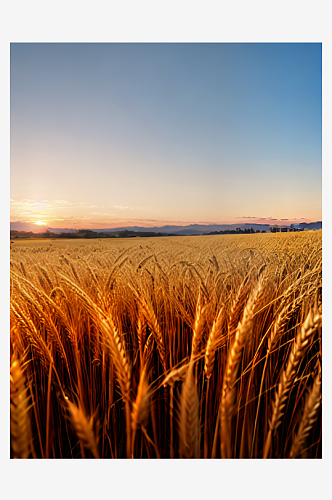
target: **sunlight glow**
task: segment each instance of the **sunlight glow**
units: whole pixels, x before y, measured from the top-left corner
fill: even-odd
[[[46,223],[41,221],[38,221],[34,223],[37,225],[41,225],[39,226],[46,225]]]

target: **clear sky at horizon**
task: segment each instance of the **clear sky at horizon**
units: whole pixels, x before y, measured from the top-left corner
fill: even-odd
[[[11,221],[22,229],[40,222],[49,227],[109,227],[128,225],[162,225],[168,223],[231,223],[241,221],[260,222],[287,219],[292,222],[321,220],[322,162],[322,72],[320,43],[284,43],[232,44],[228,43],[106,44],[93,43],[73,44],[13,43],[11,48]]]

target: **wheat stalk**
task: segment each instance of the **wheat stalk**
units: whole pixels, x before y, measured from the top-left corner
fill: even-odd
[[[303,414],[297,433],[294,438],[292,444],[290,452],[290,458],[295,458],[300,455],[303,446],[317,418],[318,413],[321,403],[321,372],[319,369],[319,372],[315,378],[311,389],[308,395],[305,406]]]
[[[200,434],[199,411],[199,402],[193,370],[193,363],[191,360],[185,380],[182,387],[180,406],[180,456],[184,458],[199,458],[200,454]]]
[[[30,417],[29,412],[29,401],[28,390],[25,385],[25,377],[22,371],[19,360],[15,360],[10,367],[10,396],[11,400],[10,409],[10,420],[11,442],[12,453],[14,458],[29,458],[31,451],[31,442],[32,438]]]
[[[204,372],[208,380],[211,376],[213,371],[216,350],[220,342],[222,330],[222,326],[224,319],[224,310],[223,305],[219,311],[217,317],[214,319],[212,327],[209,334],[206,346],[205,355]]]
[[[162,384],[165,388],[167,384],[168,385],[174,388],[175,384],[175,382],[182,381],[184,380],[187,374],[190,364],[191,363],[187,363],[177,368],[173,368],[168,374],[163,381]]]
[[[204,315],[205,310],[202,305],[201,292],[199,291],[196,307],[195,317],[193,329],[192,346],[191,357],[194,358],[199,354],[199,348],[202,338],[204,329],[205,319],[205,313]]]
[[[244,309],[242,321],[238,324],[234,340],[231,348],[229,354],[225,370],[224,375],[220,408],[220,426],[221,448],[221,458],[232,458],[231,439],[231,420],[235,405],[237,392],[235,385],[243,351],[245,344],[250,338],[252,331],[253,320],[255,300],[260,289],[260,285],[255,288],[253,292],[249,297],[247,304]]]
[[[93,429],[93,417],[87,418],[80,404],[78,406],[73,403],[66,397],[66,402],[69,413],[70,419],[77,436],[84,447],[90,450],[94,458],[100,458],[98,449],[97,442]]]
[[[141,298],[140,300],[140,304],[147,322],[154,335],[154,337],[163,367],[164,371],[166,371],[166,353],[162,334],[157,318],[153,309],[152,305],[148,303],[145,299]]]
[[[271,444],[272,434],[277,428],[280,425],[287,401],[287,397],[293,385],[300,363],[304,356],[309,345],[311,339],[321,324],[322,318],[318,312],[315,316],[311,309],[301,327],[297,336],[292,346],[288,359],[286,367],[281,374],[274,401],[272,407],[272,416],[269,425],[269,430],[264,449],[263,457],[267,458]]]
[[[140,425],[145,428],[148,416],[149,388],[146,371],[144,366],[141,373],[135,401],[133,402],[131,415],[132,437],[132,458],[134,451],[134,445],[137,426]]]
[[[241,318],[241,314],[242,312],[248,296],[248,291],[247,286],[249,279],[249,275],[246,275],[245,279],[242,282],[240,286],[236,296],[233,302],[229,315],[228,328],[229,336],[235,331]]]

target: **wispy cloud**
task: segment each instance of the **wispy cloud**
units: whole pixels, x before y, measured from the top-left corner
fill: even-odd
[[[23,199],[18,201],[18,200],[11,199],[10,201],[11,203],[11,207],[28,207],[33,208],[48,207],[49,209],[60,208],[64,207],[73,206],[73,203],[69,202],[65,200],[43,200]]]
[[[134,206],[129,206],[118,205],[111,207],[114,208],[118,210],[125,211],[139,211],[144,210],[150,208],[149,206],[142,207]]]
[[[113,213],[109,213],[95,212],[91,212],[91,215],[97,215],[111,217],[116,215]]]
[[[241,216],[243,217],[236,217],[240,223],[241,220],[258,224],[267,224],[271,223],[276,224],[285,224],[285,222],[290,223],[297,223],[301,221],[310,222],[312,222],[312,220],[308,218],[276,218],[271,216],[265,217]]]
[[[84,202],[77,203],[73,203],[66,200],[54,199],[55,200],[42,199],[44,200],[25,199],[19,200],[11,199],[10,202],[11,216],[14,217],[25,218],[29,216],[35,217],[36,216],[53,217],[55,213],[65,213],[78,211],[80,212],[98,208],[105,208],[102,206],[91,205]]]

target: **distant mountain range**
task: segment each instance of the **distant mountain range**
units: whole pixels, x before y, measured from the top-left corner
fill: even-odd
[[[269,225],[253,224],[245,224],[227,224],[219,225],[221,224],[208,225],[192,224],[185,226],[177,226],[167,225],[160,227],[140,227],[136,226],[119,228],[98,230],[98,232],[115,232],[123,230],[129,230],[137,232],[145,232],[149,231],[154,232],[165,234],[188,235],[202,235],[211,232],[217,231],[232,230],[236,230],[237,227],[243,229],[252,227],[255,231],[258,230],[262,231],[263,230],[269,231]]]
[[[188,235],[203,235],[210,232],[226,230],[236,230],[236,228],[246,229],[251,227],[255,230],[261,230],[269,231],[270,225],[252,224],[245,223],[247,224],[226,224],[206,225],[194,224],[183,226],[166,225],[161,227],[153,226],[155,227],[149,227],[131,226],[111,228],[97,229],[89,229],[95,232],[102,233],[117,233],[120,231],[132,231],[140,233],[143,232],[149,232],[165,234]],[[55,233],[75,233],[77,229],[59,228],[50,228],[49,226],[48,231]]]
[[[316,221],[318,222],[283,225],[257,224],[243,223],[245,224],[214,224],[210,225],[192,224],[184,226],[179,226],[167,225],[160,227],[141,227],[137,226],[97,229],[92,229],[92,231],[100,233],[117,233],[120,231],[133,231],[139,233],[143,232],[145,233],[149,232],[156,233],[178,235],[203,235],[207,233],[230,230],[235,230],[239,228],[243,230],[252,228],[256,232],[256,230],[270,232],[270,227],[284,227],[310,229],[322,229],[322,221]],[[58,234],[63,233],[76,233],[76,229],[60,228],[48,228],[48,231]]]

